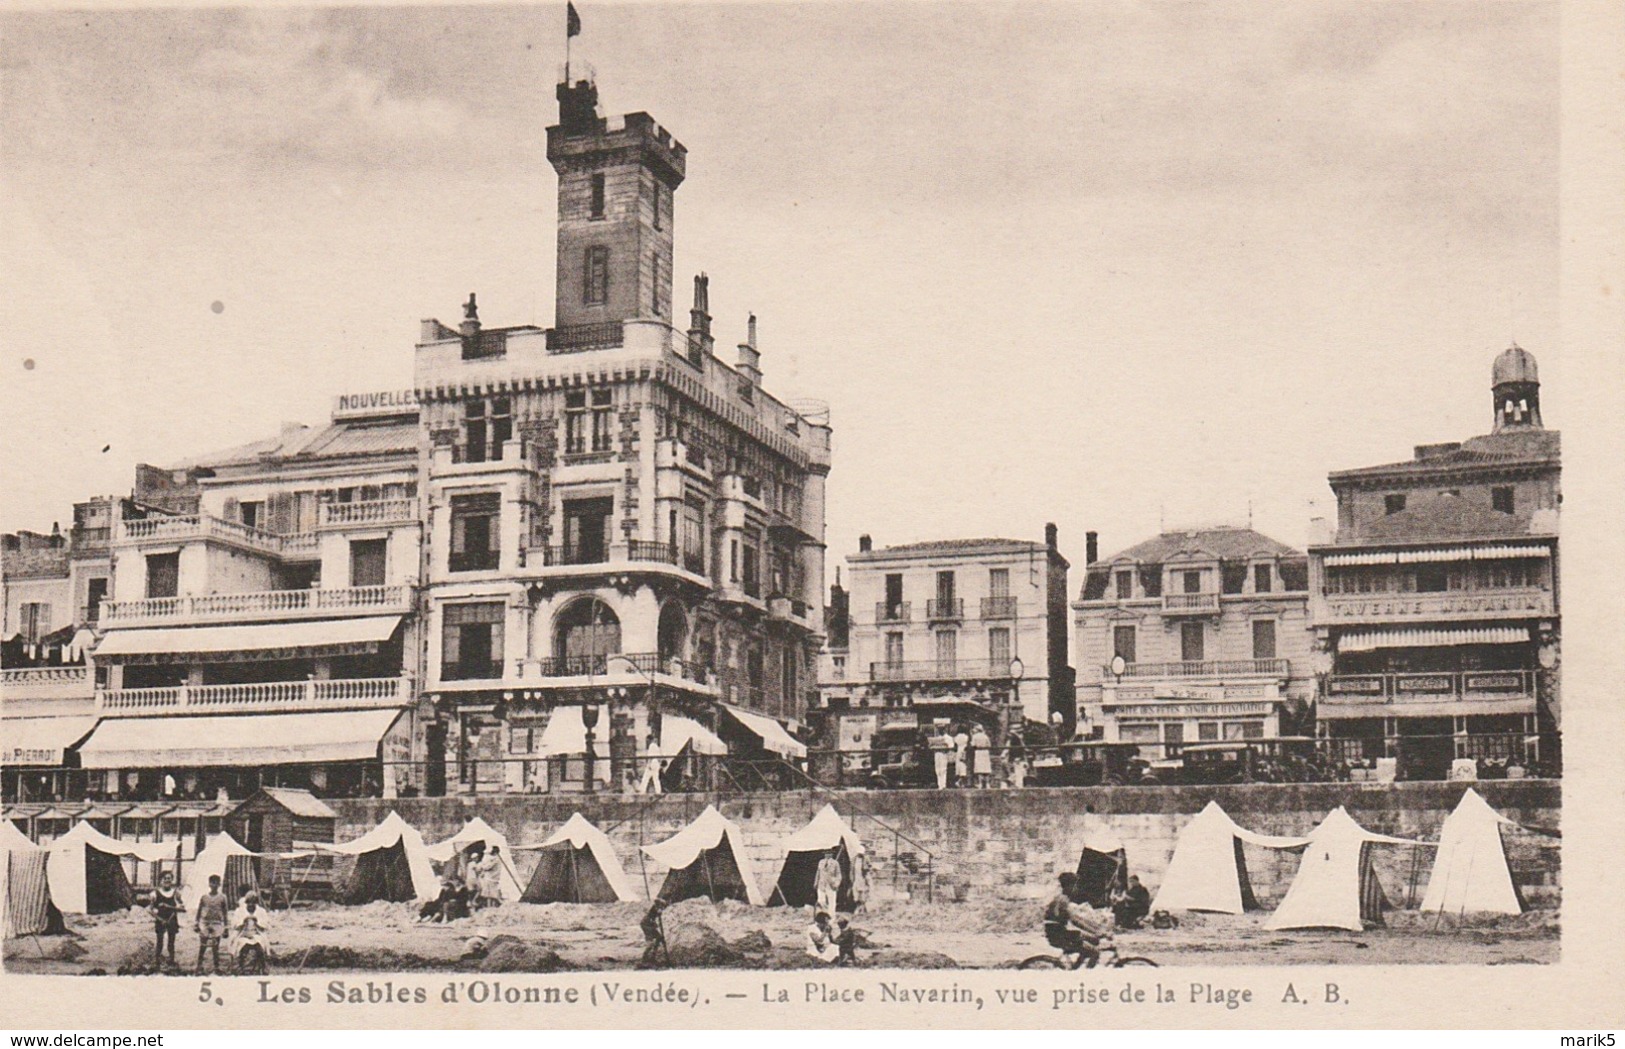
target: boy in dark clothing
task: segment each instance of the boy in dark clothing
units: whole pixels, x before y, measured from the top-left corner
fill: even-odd
[[[640,923],[640,928],[645,940],[645,948],[639,968],[653,968],[659,964],[663,954],[665,963],[669,965],[669,954],[666,943],[663,924],[663,912],[666,905],[664,901],[656,898]]]
[[[175,953],[180,914],[186,909],[176,890],[172,873],[166,872],[161,875],[160,883],[149,909],[153,919],[156,933],[155,971],[163,966],[166,937],[168,945],[168,964],[171,969],[178,969]]]

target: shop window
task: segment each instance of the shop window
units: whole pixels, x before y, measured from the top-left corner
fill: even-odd
[[[500,552],[500,495],[496,493],[481,493],[472,495],[454,496],[451,501],[451,541],[449,568],[451,572],[494,570],[499,566]]]
[[[1122,724],[1119,730],[1119,737],[1121,741],[1135,743],[1157,743],[1161,740],[1160,727],[1156,724]]]
[[[1200,722],[1198,725],[1198,740],[1201,742],[1214,742],[1219,741],[1219,724],[1216,722]]]
[[[504,604],[500,601],[449,605],[444,608],[441,678],[445,680],[496,679],[502,678]]]

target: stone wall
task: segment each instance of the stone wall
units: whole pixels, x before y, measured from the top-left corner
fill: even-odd
[[[1052,892],[1056,872],[1075,867],[1084,838],[1100,834],[1121,839],[1133,870],[1154,890],[1159,885],[1181,827],[1210,800],[1217,800],[1240,825],[1266,834],[1304,834],[1331,809],[1341,804],[1367,829],[1395,836],[1436,840],[1442,823],[1465,789],[1460,783],[1262,785],[1197,788],[1109,788],[966,791],[806,792],[721,796],[525,795],[331,801],[340,815],[339,840],[360,835],[393,807],[431,842],[448,836],[476,813],[517,843],[538,843],[577,810],[608,832],[633,882],[656,890],[665,871],[643,857],[638,847],[668,838],[712,803],[743,828],[763,891],[771,887],[781,857],[777,844],[831,800],[864,841],[869,854],[876,898],[904,894],[966,900],[1042,898]],[[1530,904],[1556,906],[1560,868],[1556,837],[1511,830],[1505,836],[1515,877]],[[1557,829],[1562,795],[1556,781],[1496,781],[1475,786],[1500,813],[1528,827]],[[1432,849],[1378,847],[1378,872],[1389,898],[1401,906],[1419,901],[1432,863]],[[1297,855],[1247,846],[1247,864],[1255,892],[1266,907],[1283,895],[1297,866]],[[527,876],[535,860],[522,851],[515,856],[522,876]]]

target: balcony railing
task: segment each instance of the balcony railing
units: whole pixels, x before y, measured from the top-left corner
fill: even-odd
[[[1143,663],[1128,663],[1121,677],[1126,678],[1180,678],[1236,676],[1266,676],[1285,677],[1290,675],[1290,660],[1270,658],[1261,659],[1218,661],[1190,661]],[[1109,681],[1115,676],[1109,666],[1101,667],[1102,679]]]
[[[1003,660],[931,660],[929,661],[877,662],[869,664],[871,681],[925,681],[948,680],[1005,679],[1010,678],[1010,662]]]
[[[623,326],[621,322],[609,322],[563,326],[546,330],[546,345],[549,353],[568,353],[620,347],[624,340]]]
[[[646,682],[651,675],[678,678],[698,684],[711,684],[714,678],[713,670],[704,665],[654,653],[616,653],[605,655],[582,655],[545,658],[533,661],[539,675],[544,678],[583,677],[614,679],[629,676],[642,677]]]
[[[200,539],[214,539],[227,541],[278,557],[311,554],[317,551],[319,543],[314,533],[277,534],[238,522],[200,514],[195,515],[157,516],[143,519],[118,521],[114,542],[136,544],[180,542]]]
[[[281,712],[404,706],[413,700],[413,679],[402,676],[386,678],[313,680],[222,685],[183,686],[167,688],[113,689],[96,691],[98,712],[111,717],[160,716],[186,711],[210,713]]]
[[[678,550],[672,544],[650,541],[632,540],[624,543],[585,547],[553,546],[545,548],[544,563],[550,567],[576,566],[617,562],[640,562],[679,565]]]
[[[452,573],[496,570],[500,564],[500,550],[469,550],[467,551],[452,551],[448,557],[448,570]]]
[[[1435,702],[1464,699],[1533,697],[1536,693],[1535,671],[1530,670],[1483,670],[1454,672],[1353,675],[1335,675],[1328,678],[1323,701],[1329,704]]]
[[[375,613],[380,611],[409,609],[411,600],[411,587],[404,585],[385,585],[342,588],[267,591],[101,602],[99,625],[126,625],[137,620],[232,620]]]
[[[995,596],[982,598],[981,603],[981,618],[986,619],[1012,619],[1017,617],[1017,599],[1012,596]]]
[[[1216,593],[1183,593],[1164,595],[1162,599],[1162,611],[1166,614],[1214,614],[1220,611],[1220,595]]]
[[[927,603],[927,618],[932,621],[955,620],[964,619],[964,601],[960,599],[930,599]]]
[[[1327,619],[1341,623],[1493,619],[1526,616],[1548,616],[1555,612],[1551,592],[1538,587],[1485,590],[1417,593],[1330,593],[1323,595]]]
[[[911,602],[906,602],[891,603],[881,602],[876,603],[876,621],[880,623],[908,623],[911,618]]]
[[[0,696],[9,701],[33,699],[85,698],[91,695],[93,685],[87,668],[82,666],[72,667],[49,667],[0,670]]]
[[[321,510],[321,528],[337,528],[367,525],[386,525],[416,522],[418,514],[418,505],[415,499],[400,498],[392,499],[323,504]]]
[[[446,663],[442,665],[440,675],[441,680],[448,681],[475,680],[501,680],[503,676],[503,664],[497,661],[462,661],[455,663]]]

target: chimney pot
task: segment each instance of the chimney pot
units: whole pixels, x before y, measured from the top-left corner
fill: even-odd
[[[1045,542],[1047,547],[1051,550],[1055,550],[1058,545],[1058,526],[1054,523],[1047,523],[1045,526]]]
[[[872,552],[872,537],[868,534],[864,534],[859,537],[859,552]]]
[[[1086,564],[1092,564],[1098,560],[1098,533],[1094,531],[1087,531],[1085,536],[1086,540]]]

